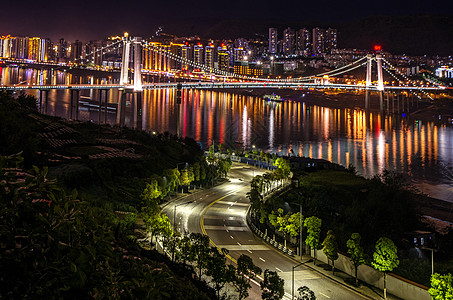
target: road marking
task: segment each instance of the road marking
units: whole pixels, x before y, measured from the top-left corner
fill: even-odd
[[[248,249],[246,250],[250,253],[252,253],[252,251]]]
[[[238,242],[236,243],[240,246],[243,246]]]
[[[234,237],[230,235],[230,238],[233,239],[234,239]]]
[[[227,234],[229,231],[227,228],[226,230]]]
[[[200,226],[203,234],[207,236],[208,236],[209,239],[211,244],[215,247],[219,249],[220,252],[222,250],[209,238],[204,227],[204,217],[208,209],[217,202],[220,201],[225,198],[238,191],[243,188],[239,188],[235,190],[216,200],[210,203],[203,211],[201,215],[200,222]],[[225,256],[236,264],[237,264],[237,260],[232,257],[228,254],[225,255]]]
[[[227,230],[227,229],[231,231],[247,231],[249,230],[248,227],[242,226],[229,226],[211,225],[205,225],[205,230]]]
[[[330,298],[330,297],[326,295],[321,292],[318,293],[328,298]]]
[[[283,272],[280,268],[276,267],[276,270],[280,272]]]
[[[263,259],[264,258],[259,257],[260,260],[264,262],[266,261]]]

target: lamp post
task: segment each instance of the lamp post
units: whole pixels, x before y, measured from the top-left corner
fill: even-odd
[[[292,287],[291,300],[295,299],[294,298],[294,271],[295,269],[305,263],[303,262],[302,262],[297,265],[292,267]]]
[[[421,247],[421,249],[426,250],[430,250],[431,252],[431,262],[432,276],[434,273],[434,253],[435,249],[433,248],[425,247]]]
[[[302,256],[304,251],[303,250],[303,217],[302,213],[303,211],[302,207],[302,203],[300,203],[300,229],[299,227],[300,233],[300,257],[302,261]]]

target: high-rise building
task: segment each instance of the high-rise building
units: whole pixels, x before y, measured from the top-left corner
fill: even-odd
[[[337,31],[336,29],[328,28],[325,33],[325,50],[327,53],[331,53],[332,50],[337,48]]]
[[[295,54],[295,31],[289,27],[283,31],[282,49],[283,47],[282,51],[285,56],[289,56]]]
[[[57,55],[58,61],[65,61],[68,57],[68,43],[65,39],[61,38],[58,43],[57,50]]]
[[[38,58],[38,62],[47,62],[53,60],[53,56],[52,53],[53,49],[51,40],[48,38],[44,38],[40,40],[41,47],[40,45],[40,50]]]
[[[277,29],[275,28],[269,28],[269,46],[268,50],[270,54],[275,54],[277,53],[278,41],[278,36]]]
[[[311,40],[310,31],[305,28],[298,30],[296,36],[296,54],[298,55],[302,55],[307,56],[311,54]]]
[[[234,48],[234,54],[233,52],[234,57],[234,61],[241,61],[245,60],[246,55],[246,51],[241,47],[239,48]]]
[[[205,47],[205,60],[204,64],[211,72],[214,67],[215,57],[215,49],[213,44],[210,44]]]
[[[202,44],[195,44],[193,48],[193,62],[197,64],[202,65],[204,64],[204,60],[203,51],[204,50]],[[198,69],[199,69],[199,67],[195,67]]]
[[[9,58],[9,50],[10,36],[1,36],[0,39],[0,57],[3,58]]]
[[[41,38],[38,37],[34,37],[29,39],[28,58],[29,59],[36,61],[40,58],[41,48]]]
[[[181,70],[183,71],[187,71],[189,66],[188,62],[190,58],[190,47],[188,44],[184,44],[182,48],[181,55],[182,61]]]
[[[229,67],[230,55],[228,50],[226,46],[222,44],[222,46],[218,47],[217,52],[217,58],[218,68],[223,71],[227,72],[229,71]]]
[[[317,28],[313,28],[313,54],[316,56],[318,56],[324,53],[325,53],[325,32],[323,29],[316,27]]]
[[[71,61],[75,63],[82,63],[82,57],[83,51],[82,42],[78,40],[75,41],[75,42],[71,44]]]
[[[10,42],[10,57],[12,58],[23,59],[27,59],[28,57],[28,38],[26,37],[11,37]]]

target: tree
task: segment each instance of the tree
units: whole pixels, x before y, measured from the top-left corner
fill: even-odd
[[[339,258],[338,257],[338,245],[333,230],[328,230],[327,235],[322,244],[323,248],[323,251],[327,258],[332,261],[332,271],[334,275],[334,261]]]
[[[176,189],[180,184],[180,172],[176,169],[167,169],[163,171],[163,175],[164,175],[167,181],[167,186],[169,190],[169,192],[172,192],[176,190]]]
[[[276,300],[281,299],[283,298],[284,294],[284,280],[278,276],[277,272],[266,269],[264,273],[264,279],[260,284],[260,285],[262,292],[262,299]]]
[[[399,262],[397,254],[397,248],[391,240],[385,237],[381,237],[377,242],[375,247],[375,251],[373,254],[373,260],[371,263],[375,269],[384,273],[384,299],[386,299],[386,278],[387,272],[391,271],[399,265]]]
[[[316,261],[316,250],[320,250],[320,238],[321,226],[322,220],[316,217],[316,216],[305,218],[304,225],[307,229],[307,237],[305,241],[307,245],[309,245],[314,251],[314,265]]]
[[[194,259],[196,266],[198,269],[198,277],[200,281],[204,270],[206,269],[209,252],[209,237],[200,233],[191,233],[190,236],[189,236],[193,246],[193,251]]]
[[[201,178],[200,177],[200,170],[201,168],[200,163],[196,162],[193,166],[194,180],[199,183]]]
[[[191,181],[190,182],[189,170],[186,168],[185,168],[180,171],[180,176],[179,181],[180,179],[180,185],[184,187],[187,186],[189,186]]]
[[[253,264],[253,260],[248,256],[243,254],[238,258],[237,263],[236,275],[232,283],[234,287],[235,287],[239,294],[239,300],[245,299],[248,295],[248,289],[251,288],[250,281],[257,274],[261,274],[261,269]]]
[[[362,246],[360,245],[361,237],[359,233],[352,233],[350,238],[347,242],[348,251],[346,252],[350,255],[350,259],[354,265],[355,269],[355,283],[357,287],[358,285],[358,274],[357,276],[359,266],[365,263],[364,251]]]
[[[183,236],[178,242],[179,253],[178,259],[182,261],[185,266],[187,262],[193,262],[195,258],[195,255],[193,246],[189,237],[187,236]]]
[[[299,236],[300,230],[301,220],[301,216],[300,212],[296,212],[298,213],[291,214],[288,218],[287,221],[287,225],[285,226],[285,230],[290,236],[295,237]],[[303,220],[303,215],[302,218]]]
[[[146,228],[146,232],[151,233],[151,243],[154,236],[169,236],[173,235],[173,230],[172,230],[170,221],[167,215],[163,213],[158,210],[148,207],[142,207],[142,218],[145,224]]]
[[[228,250],[224,248],[220,251],[215,247],[210,247],[210,254],[207,260],[207,270],[206,274],[211,277],[214,284],[214,288],[217,293],[217,298],[220,299],[220,293],[221,289],[225,286],[225,284],[231,280],[232,276],[231,272],[235,273],[233,268],[233,270],[226,265],[226,259],[225,255],[228,254]]]
[[[147,206],[150,205],[154,205],[155,201],[153,200],[160,198],[162,194],[162,190],[158,183],[157,179],[153,178],[150,183],[147,183],[146,186],[145,190],[142,192],[141,197]]]
[[[189,167],[188,171],[188,175],[189,185],[195,180],[194,168],[193,167]]]
[[[311,290],[306,286],[303,286],[298,288],[298,292],[299,294],[297,300],[316,300],[316,297],[313,291]]]
[[[289,176],[290,174],[290,166],[289,161],[281,157],[280,157],[276,159],[275,165],[279,168],[277,169],[281,169],[282,171],[283,178],[285,178]]]
[[[249,193],[248,191],[246,195],[249,200],[250,200],[251,206],[251,210],[254,212],[259,212],[261,207],[262,201],[262,197],[260,193],[255,189],[251,189]]]
[[[448,274],[442,275],[436,273],[432,275],[431,276],[431,287],[428,291],[430,295],[431,295],[433,300],[453,300],[453,278],[452,274]]]

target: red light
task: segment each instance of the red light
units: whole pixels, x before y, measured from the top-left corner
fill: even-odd
[[[381,45],[374,45],[374,50],[377,51],[381,51],[382,47]]]

